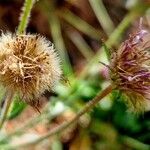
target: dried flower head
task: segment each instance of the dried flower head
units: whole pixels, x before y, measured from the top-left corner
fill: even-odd
[[[122,44],[117,52],[115,52],[113,58],[112,58],[110,67],[111,69],[111,78],[114,86],[122,91],[126,97],[128,104],[132,110],[139,112],[139,111],[143,111],[146,105],[146,101],[150,99],[150,34],[148,31],[144,30],[139,30],[138,32],[132,35],[130,35],[129,39],[122,43]]]
[[[61,74],[60,63],[57,55],[54,49],[54,48],[53,44],[40,35],[33,35],[29,34],[25,35],[13,35],[10,33],[3,34],[3,32],[0,38],[0,84],[1,84],[7,89],[12,90],[15,92],[19,93],[22,98],[28,103],[31,105],[34,105],[34,101],[46,90],[52,90],[55,84],[60,78]]]

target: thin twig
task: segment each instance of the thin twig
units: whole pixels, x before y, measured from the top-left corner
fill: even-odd
[[[101,92],[99,93],[98,94],[95,98],[87,103],[83,109],[79,111],[75,117],[69,121],[65,122],[61,125],[48,132],[48,133],[40,137],[39,138],[29,142],[23,144],[17,145],[13,145],[9,146],[9,147],[17,149],[15,148],[21,148],[26,147],[37,144],[37,143],[41,142],[45,139],[57,134],[63,131],[68,127],[74,123],[78,121],[79,118],[95,106],[99,101],[110,93],[112,92],[112,87],[110,84],[108,87]]]

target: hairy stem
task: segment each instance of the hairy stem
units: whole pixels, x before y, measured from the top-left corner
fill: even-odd
[[[14,95],[12,91],[7,91],[6,96],[6,97],[2,111],[0,117],[0,128],[1,130],[3,126],[7,116],[12,100],[13,96]]]
[[[22,12],[20,18],[20,22],[18,28],[17,33],[20,34],[24,33],[28,24],[31,11],[32,8],[34,4],[35,0],[25,0],[23,8],[22,7]]]
[[[111,93],[112,89],[112,87],[110,84],[108,87],[101,92],[99,93],[98,94],[95,98],[92,99],[94,100],[89,101],[82,110],[80,110],[74,118],[69,121],[65,122],[61,125],[57,127],[52,130],[51,130],[46,134],[42,136],[37,139],[33,140],[31,142],[23,143],[25,144],[16,145],[12,145],[9,147],[14,148],[27,147],[38,143],[43,141],[45,139],[57,134],[61,132],[74,123],[78,121],[79,118],[95,106],[99,101],[110,93]]]

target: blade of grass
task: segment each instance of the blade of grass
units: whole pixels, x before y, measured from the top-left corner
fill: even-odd
[[[90,60],[92,56],[93,58],[94,54],[94,53],[90,47],[79,33],[74,31],[70,31],[72,32],[67,32],[67,34],[68,36],[78,49],[84,57],[88,60]]]
[[[146,19],[149,26],[150,28],[150,8],[146,13]]]
[[[85,21],[81,19],[81,18],[77,16],[73,13],[70,11],[66,9],[65,9],[63,13],[60,12],[62,11],[58,12],[59,16],[63,18],[63,19],[69,23],[74,27],[85,34],[94,39],[99,40],[101,38],[102,34],[99,30],[96,29]]]
[[[114,25],[108,13],[107,12],[107,11],[102,1],[103,0],[89,0],[91,6],[93,10],[94,11],[96,16],[102,27],[108,36],[111,34],[114,29]]]
[[[45,13],[46,14],[48,19],[49,25],[53,40],[57,50],[59,51],[59,54],[61,58],[63,68],[64,72],[64,73],[66,76],[73,75],[73,71],[68,55],[66,51],[66,49],[63,39],[61,31],[61,26],[58,18],[56,14],[55,13],[55,8],[53,0],[50,5],[47,0],[42,0],[44,1],[41,1],[40,5],[42,9]]]

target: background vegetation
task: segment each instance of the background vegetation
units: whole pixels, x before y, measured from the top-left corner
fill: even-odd
[[[65,81],[56,86],[55,92],[46,92],[40,99],[41,106],[40,110],[40,114],[31,107],[21,102],[19,97],[15,96],[5,129],[0,134],[0,149],[20,149],[51,150],[106,150],[150,150],[150,112],[148,111],[141,115],[136,115],[127,111],[126,106],[122,100],[121,94],[117,91],[115,91],[104,99],[91,111],[85,115],[75,124],[63,132],[52,137],[39,141],[35,144],[30,144],[26,147],[21,144],[31,142],[37,138],[45,134],[52,129],[66,121],[70,120],[88,101],[95,97],[98,92],[106,87],[109,83],[109,73],[107,68],[99,63],[99,61],[109,64],[107,56],[108,49],[117,49],[121,42],[127,38],[130,33],[135,32],[138,27],[140,17],[143,17],[143,26],[149,30],[150,24],[150,16],[149,12],[150,2],[147,0],[136,1],[136,0],[75,0],[39,0],[33,7],[30,20],[27,31],[31,33],[38,33],[45,36],[54,43],[57,50],[61,58]],[[0,28],[3,32],[8,31],[15,32],[19,22],[19,15],[24,1],[20,0],[0,0]],[[3,105],[4,89],[0,87],[1,109]]]

